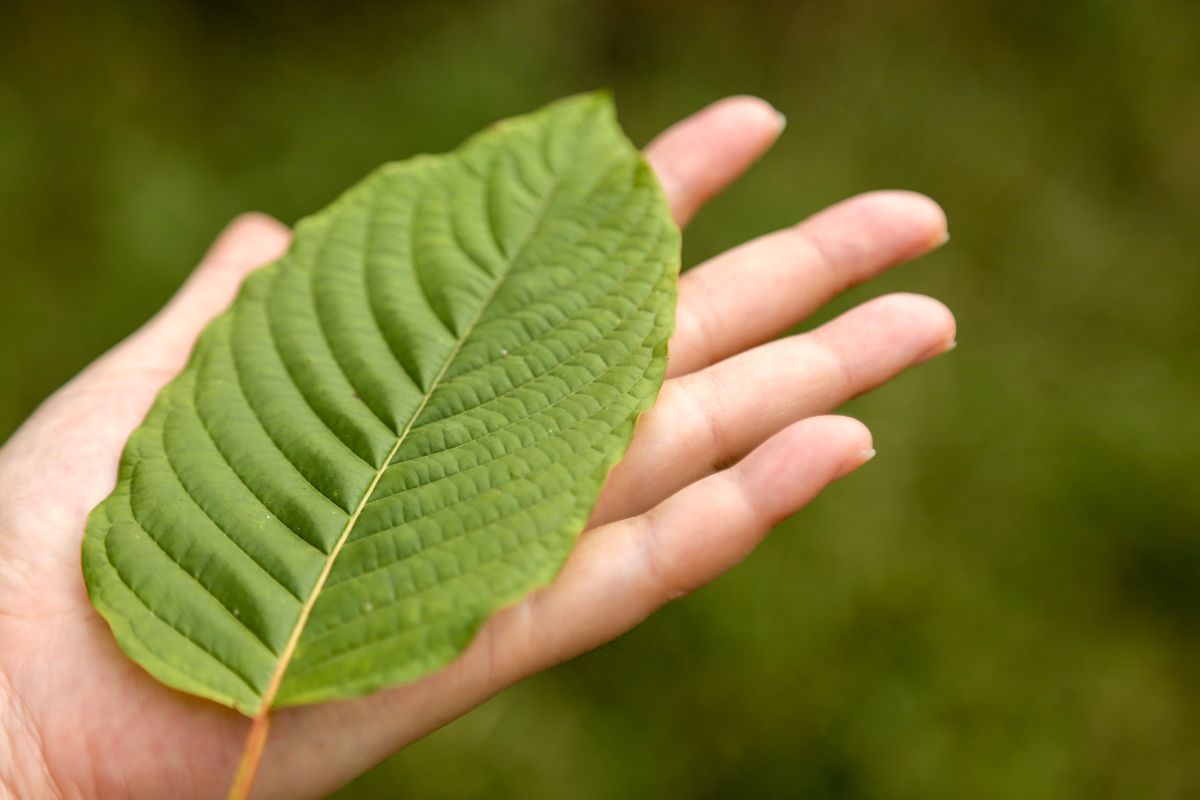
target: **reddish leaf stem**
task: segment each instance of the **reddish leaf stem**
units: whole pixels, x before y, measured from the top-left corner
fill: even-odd
[[[248,800],[264,751],[270,724],[269,710],[265,709],[254,717],[249,735],[247,739],[234,781],[229,792],[227,800]]]

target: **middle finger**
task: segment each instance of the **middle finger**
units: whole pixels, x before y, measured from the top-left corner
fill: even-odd
[[[680,283],[676,333],[671,341],[668,377],[684,375],[763,342],[791,328],[834,296],[896,264],[927,252],[946,240],[946,219],[940,207],[929,198],[912,192],[888,191],[860,195],[826,209],[797,226],[763,236],[727,252],[685,273]]]
[[[930,298],[911,294],[892,294],[866,302],[813,331],[760,346],[701,371],[667,381],[654,407],[639,422],[630,449],[609,477],[588,526],[594,526],[641,513],[687,485],[735,461],[780,430],[801,419],[830,411],[905,370],[954,347],[955,319],[943,304]]]

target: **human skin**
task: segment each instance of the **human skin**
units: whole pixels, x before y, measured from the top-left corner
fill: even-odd
[[[752,240],[685,273],[680,282],[677,328],[670,346],[668,376],[655,407],[640,420],[627,456],[609,476],[591,521],[557,580],[489,620],[459,660],[422,680],[359,699],[282,710],[275,715],[254,798],[322,797],[401,748],[463,714],[516,681],[620,636],[663,604],[705,584],[743,559],[779,520],[799,510],[828,484],[858,467],[874,454],[870,434],[861,423],[829,411],[954,345],[955,320],[941,302],[913,294],[877,297],[812,330],[773,341],[845,289],[939,245],[946,240],[946,219],[936,203],[912,192],[869,193],[844,201],[792,227]],[[166,688],[125,657],[87,598],[80,570],[80,545],[87,513],[114,488],[120,451],[163,385],[181,369],[202,326],[229,304],[246,273],[284,252],[291,233],[274,219],[253,213],[238,218],[222,233],[193,275],[159,314],[49,398],[0,450],[0,795],[24,798],[210,798],[223,796],[234,775],[251,722],[234,711]],[[735,96],[718,102],[665,131],[645,149],[680,225],[764,152],[783,130],[782,116],[760,99]]]

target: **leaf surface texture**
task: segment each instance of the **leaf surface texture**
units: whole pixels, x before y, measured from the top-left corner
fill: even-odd
[[[418,157],[382,167],[324,210],[300,222],[287,255],[250,275],[230,309],[206,327],[185,370],[164,388],[123,452],[116,489],[90,516],[82,558],[89,594],[126,653],[166,684],[255,714],[272,707],[354,696],[430,673],[460,653],[489,614],[553,579],[585,523],[607,473],[626,448],[637,416],[651,404],[663,377],[679,264],[679,236],[653,174],[620,129],[607,97],[587,94],[496,125],[447,155]]]

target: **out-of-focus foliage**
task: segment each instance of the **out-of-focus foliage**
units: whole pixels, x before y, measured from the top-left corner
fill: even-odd
[[[41,398],[162,304],[228,217],[252,207],[292,220],[319,207],[376,164],[421,150],[446,150],[487,122],[588,87],[613,86],[625,126],[640,140],[711,99],[736,91],[763,94],[788,114],[791,125],[772,155],[696,220],[684,250],[688,264],[865,188],[900,186],[929,192],[947,207],[954,239],[939,253],[852,293],[837,308],[886,290],[920,290],[947,300],[960,318],[960,349],[848,408],[874,428],[880,458],[786,524],[740,568],[606,648],[527,682],[403,753],[341,794],[345,797],[532,798],[1181,798],[1199,795],[1200,493],[1192,488],[1200,425],[1200,263],[1200,5],[1184,0],[777,2],[532,0],[406,4],[196,3],[6,4],[0,41],[0,436],[10,432]]]

